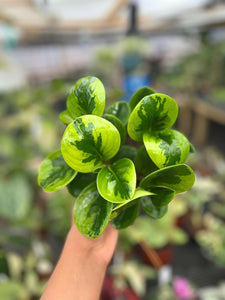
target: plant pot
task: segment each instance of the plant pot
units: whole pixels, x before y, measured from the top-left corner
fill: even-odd
[[[162,266],[170,263],[172,259],[174,253],[174,249],[172,245],[169,244],[162,248],[158,249],[154,249],[149,247],[149,246],[142,242],[142,243],[139,244],[138,249],[140,255],[144,262],[149,265],[157,269],[161,268]]]
[[[113,281],[113,278],[109,275],[107,274],[105,277],[103,284],[102,292],[101,293],[100,300],[140,300],[140,299],[134,292],[134,291],[129,288],[119,289],[115,288]]]

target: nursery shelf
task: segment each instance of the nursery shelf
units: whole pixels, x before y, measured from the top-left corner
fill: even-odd
[[[225,126],[225,110],[219,108],[207,102],[200,99],[196,99],[193,101],[189,101],[185,99],[179,100],[178,98],[178,104],[180,108],[180,111],[178,123],[178,127],[180,131],[189,136],[191,136],[191,139],[194,145],[198,146],[202,146],[206,144],[209,132],[210,126],[210,122],[212,121]]]

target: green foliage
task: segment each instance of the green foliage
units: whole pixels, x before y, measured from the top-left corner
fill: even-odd
[[[129,104],[124,101],[119,101],[114,103],[106,110],[107,114],[110,114],[115,116],[125,125],[127,124],[130,114],[131,109],[129,105]]]
[[[178,107],[176,101],[166,95],[155,93],[152,89],[145,87],[136,92],[131,99],[131,103],[120,101],[114,103],[107,109],[107,113],[103,115],[105,100],[104,88],[100,80],[95,77],[88,76],[80,79],[73,87],[67,99],[67,110],[60,114],[60,120],[68,125],[62,138],[61,149],[48,156],[42,164],[39,173],[39,184],[45,190],[55,190],[67,185],[69,191],[76,199],[74,209],[74,220],[81,233],[89,238],[95,238],[102,234],[109,221],[118,229],[125,228],[133,223],[139,213],[139,207],[142,206],[145,212],[153,218],[159,218],[166,214],[168,206],[175,194],[189,190],[194,183],[195,177],[191,168],[184,164],[188,155],[193,149],[189,142],[182,134],[169,128],[175,123],[178,113]],[[126,131],[126,123],[129,137],[138,143],[134,143],[135,147],[129,145],[123,145],[124,141],[131,143]]]
[[[198,243],[204,251],[205,254],[218,265],[225,267],[225,231],[224,222],[210,213],[209,213],[205,215],[203,219],[204,229],[202,229],[197,232],[195,237]]]
[[[166,95],[160,94],[155,93],[145,97],[137,104],[135,108],[132,112],[129,119],[128,124],[128,133],[131,138],[136,141],[142,141],[144,133],[149,133],[153,135],[158,132],[164,129],[170,128],[175,122],[177,118],[178,112],[178,107],[177,103],[173,99]]]
[[[70,167],[79,172],[85,173],[92,172],[97,169],[103,166],[104,161],[111,159],[118,151],[120,146],[120,135],[118,131],[115,126],[108,121],[102,118],[95,116],[86,115],[81,117],[76,118],[72,123],[70,123],[66,129],[62,139],[61,149],[64,158]]]
[[[122,229],[127,227],[132,224],[137,217],[139,213],[139,202],[135,202],[132,206],[128,207],[125,209],[120,211],[116,217],[112,219],[111,223],[115,229]]]
[[[135,223],[125,230],[121,230],[121,238],[126,241],[126,245],[121,244],[121,247],[125,247],[127,252],[133,246],[139,243],[144,241],[148,246],[155,249],[159,249],[164,247],[169,244],[183,244],[187,242],[188,238],[187,234],[180,228],[176,224],[177,216],[176,203],[176,199],[173,204],[171,202],[171,206],[167,213],[165,213],[166,205],[163,209],[164,217],[159,218],[155,219],[146,215],[139,216],[135,222]]]
[[[123,145],[125,141],[126,135],[126,131],[125,127],[121,121],[115,116],[111,114],[104,114],[102,117],[110,122],[116,127],[120,134],[121,141],[121,145]]]
[[[146,96],[151,95],[149,94],[154,94],[155,92],[154,90],[148,87],[143,87],[139,89],[132,95],[132,96],[129,102],[130,104],[131,109],[133,110],[138,103]]]
[[[136,183],[136,176],[135,167],[132,161],[126,158],[123,158],[113,163],[109,166],[104,166],[99,172],[97,178],[97,184],[99,192],[102,196],[107,200],[114,203],[119,203],[128,201],[132,199],[135,191]]]
[[[32,192],[28,181],[22,174],[16,174],[7,180],[1,180],[0,183],[0,216],[9,220],[13,221],[17,221],[23,219],[28,213],[31,206],[32,196]]]
[[[38,182],[42,189],[46,191],[55,191],[60,189],[65,186],[72,181],[77,174],[77,172],[70,168],[65,162],[61,153],[60,149],[46,157],[41,166],[39,171]]]
[[[144,188],[142,189],[150,190],[150,192],[153,187],[165,187],[173,190],[177,193],[181,193],[186,191],[190,189],[193,185],[195,180],[195,177],[193,172],[191,168],[184,164],[179,164],[181,165],[175,165],[160,169],[150,174],[143,179],[140,183],[140,187]]]
[[[167,129],[162,131],[156,136],[149,133],[145,133],[143,137],[144,144],[149,155],[152,160],[160,168],[176,164],[184,163],[187,159],[188,155],[190,151],[190,143],[184,135],[179,132],[174,130]]]
[[[95,77],[88,76],[78,80],[72,88],[67,99],[67,108],[70,115],[75,118],[83,115],[90,114],[100,116],[102,115],[104,110],[105,104],[105,91],[104,87],[102,83],[99,79]]]
[[[164,216],[166,213],[168,209],[169,208],[165,205],[161,207],[156,206],[153,204],[152,197],[147,197],[149,196],[145,197],[144,196],[141,200],[141,203],[144,210],[148,215],[154,219],[158,219]]]
[[[60,246],[71,225],[71,210],[73,206],[73,199],[65,189],[54,193],[43,193],[37,186],[37,173],[44,156],[59,148],[59,137],[61,137],[65,127],[57,117],[60,107],[65,107],[65,101],[62,100],[70,86],[62,80],[56,80],[47,83],[30,85],[20,90],[12,91],[1,95],[0,124],[1,129],[0,136],[0,189],[1,193],[0,200],[0,220],[1,224],[0,233],[0,239],[1,249],[5,252],[9,267],[9,275],[0,261],[1,276],[0,293],[2,299],[39,299],[47,279],[52,270],[47,267],[59,257]],[[49,242],[57,239],[57,242]],[[32,269],[30,265],[33,259]]]
[[[97,189],[95,181],[93,183],[86,187],[80,194],[77,199],[75,203],[74,210],[74,219],[78,229],[79,229],[82,234],[90,238],[95,238],[102,234],[108,222],[113,208],[113,204],[107,201],[101,197]]]

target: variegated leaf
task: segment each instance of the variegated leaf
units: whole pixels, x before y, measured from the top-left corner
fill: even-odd
[[[149,132],[151,133],[160,131],[171,127],[175,122],[177,118],[178,112],[178,106],[176,102],[170,97],[166,95],[162,94],[153,94],[143,98],[137,105],[131,114],[128,123],[128,133],[131,138],[136,141],[142,141],[144,133]]]
[[[78,197],[75,202],[74,209],[74,220],[79,231],[85,236],[89,238],[96,238],[102,234],[109,221],[111,212],[113,208],[113,204],[107,201],[100,196],[97,189],[95,182],[88,186],[82,191]]]
[[[139,187],[137,188],[136,189],[134,195],[131,200],[130,200],[126,202],[120,203],[115,206],[114,205],[113,211],[115,211],[126,205],[126,206],[131,205],[135,202],[137,202],[134,200],[138,200],[136,199],[146,196],[154,195],[154,193],[152,192],[146,191],[143,189]]]
[[[143,179],[140,183],[140,187],[144,188],[143,189],[151,191],[153,187],[163,187],[168,188],[175,191],[177,193],[185,192],[186,191],[190,189],[193,185],[195,180],[195,176],[193,170],[188,166],[184,164],[179,164],[181,165],[176,165],[163,168],[156,171],[150,174]]]
[[[124,158],[119,160],[108,166],[103,167],[98,174],[97,179],[97,185],[99,192],[103,198],[111,202],[116,203],[120,203],[128,201],[132,198],[135,192],[136,182],[136,174],[134,165],[132,161],[126,158]]]
[[[62,153],[65,160],[70,167],[79,172],[83,173],[87,173],[92,172],[97,169],[103,167],[103,162],[108,160],[112,158],[118,151],[120,147],[120,135],[117,129],[108,121],[102,118],[95,116],[90,115],[86,115],[75,119],[74,122],[70,123],[66,129],[63,136],[61,146]]]
[[[168,129],[158,133],[157,136],[153,135],[149,133],[144,133],[143,138],[144,144],[149,155],[151,159],[157,167],[162,168],[168,166],[177,164],[181,164],[185,162],[188,156],[190,149],[190,144],[186,137],[181,133],[175,130]]]
[[[90,76],[82,78],[75,83],[70,92],[67,99],[67,109],[72,117],[74,118],[89,114],[93,115],[102,116],[105,106],[105,91],[104,87],[102,83],[98,78]]]
[[[41,165],[38,176],[38,182],[42,189],[49,192],[58,190],[65,186],[73,180],[77,174],[77,172],[75,171],[66,164],[61,153],[61,150],[58,150],[47,156]]]
[[[155,93],[156,92],[152,89],[148,87],[143,87],[139,89],[132,95],[132,96],[129,102],[131,109],[132,111],[135,107],[145,96]]]

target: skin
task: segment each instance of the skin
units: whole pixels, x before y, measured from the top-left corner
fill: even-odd
[[[73,223],[67,236],[64,247],[59,260],[49,280],[40,300],[56,300],[60,299],[69,300],[98,300],[100,295],[105,273],[108,265],[113,255],[116,245],[118,237],[118,231],[113,228],[109,223],[101,236],[95,239],[90,239],[82,235],[78,230],[75,224]]]

